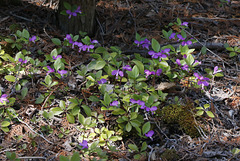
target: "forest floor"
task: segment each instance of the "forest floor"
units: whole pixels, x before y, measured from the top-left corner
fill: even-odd
[[[213,68],[216,66],[221,67],[224,77],[217,78],[204,93],[198,92],[187,92],[183,94],[169,90],[171,96],[167,99],[171,99],[177,96],[182,100],[186,99],[194,100],[198,99],[201,104],[210,104],[211,110],[215,115],[215,118],[203,117],[201,121],[206,130],[200,137],[194,138],[191,137],[180,130],[173,130],[165,124],[161,124],[161,131],[154,138],[154,142],[149,142],[152,148],[148,158],[142,158],[142,160],[159,160],[166,149],[175,149],[179,158],[164,159],[167,160],[196,160],[200,161],[209,160],[215,161],[236,160],[240,160],[240,155],[235,155],[231,152],[233,148],[240,148],[240,54],[234,58],[229,58],[229,53],[224,46],[225,42],[231,46],[236,46],[240,47],[240,1],[236,0],[231,1],[231,4],[227,3],[221,4],[220,0],[171,0],[167,1],[153,0],[131,0],[107,1],[101,0],[97,2],[96,14],[97,24],[96,36],[92,38],[98,40],[102,47],[119,46],[124,54],[133,54],[138,52],[147,53],[147,51],[140,50],[133,44],[136,32],[142,36],[156,39],[162,45],[169,44],[176,45],[180,42],[170,42],[163,38],[162,32],[170,22],[176,22],[177,18],[189,23],[189,28],[186,29],[188,38],[193,38],[199,41],[189,47],[196,49],[194,52],[202,63],[198,70],[203,73],[205,68]],[[0,6],[0,38],[9,36],[18,30],[27,29],[31,35],[38,35],[41,39],[37,48],[40,49],[45,53],[50,53],[56,46],[52,43],[51,38],[58,38],[63,40],[66,36],[57,29],[54,16],[57,3],[44,3],[40,1],[34,1],[27,3],[27,1],[19,5]],[[68,155],[72,153],[73,147],[71,147],[70,142],[76,139],[77,130],[63,118],[60,124],[70,130],[70,134],[66,138],[59,140],[57,137],[59,129],[53,126],[53,133],[49,135],[44,136],[53,142],[60,141],[61,146],[56,146],[51,144],[39,137],[34,139],[37,146],[33,147],[32,140],[27,134],[32,132],[24,123],[19,123],[12,125],[8,133],[0,132],[0,159],[4,160],[5,152],[8,151],[15,152],[19,156],[41,156],[49,159],[46,160],[58,160],[54,157],[61,155]],[[37,110],[41,109],[41,105],[36,105],[32,100],[32,94],[38,91],[30,91],[29,95],[22,102],[18,102],[18,114],[22,116],[24,122],[25,122],[38,131],[47,122],[40,122],[35,124],[31,122]],[[130,138],[119,144],[120,149],[120,153],[111,153],[113,160],[119,160],[119,158],[131,160],[131,153],[126,152],[126,143],[138,141]],[[85,62],[84,56],[75,56],[65,53],[63,57],[71,63],[71,67]],[[69,91],[66,96],[83,94],[88,95],[90,91],[82,91],[77,89]],[[8,84],[0,74],[0,88],[7,90]],[[200,50],[205,45],[208,49],[206,54],[200,54]],[[25,136],[18,141],[14,136]],[[180,29],[172,27],[173,32]],[[18,148],[23,144],[27,146],[24,148]],[[6,45],[3,38],[0,43]],[[10,54],[15,53],[9,49]]]

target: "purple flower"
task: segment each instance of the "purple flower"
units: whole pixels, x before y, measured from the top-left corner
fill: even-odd
[[[146,110],[147,112],[150,111],[152,112],[157,110],[157,108],[158,107],[154,106],[150,108],[148,107],[146,107]]]
[[[180,44],[183,46],[190,45],[192,44],[192,41],[189,40],[189,41],[184,42],[186,41],[184,41]]]
[[[201,62],[197,60],[196,59],[193,65],[194,66],[202,64],[201,63]]]
[[[29,41],[33,42],[34,44],[37,37],[35,36],[31,36],[33,37],[29,38]]]
[[[214,68],[213,75],[215,75],[217,73],[222,71],[223,70],[218,70],[218,66],[215,66]]]
[[[158,52],[157,55],[159,57],[159,61],[161,61],[161,58],[167,58],[167,56],[161,52]]]
[[[88,48],[88,53],[90,49],[94,49],[94,45],[88,45],[87,50]]]
[[[130,101],[132,104],[136,104],[138,102],[134,99],[130,99]]]
[[[209,78],[201,76],[197,73],[194,73],[194,75],[196,78],[197,80],[198,78],[198,83],[197,84],[202,86],[202,90],[204,87],[204,86],[208,86],[210,84],[207,82],[209,79]]]
[[[188,22],[184,22],[180,25],[188,27]]]
[[[137,103],[138,105],[143,106],[145,105],[145,102],[140,100],[138,100]]]
[[[81,48],[79,48],[80,51],[83,50],[83,51],[86,51],[88,49],[88,45],[83,45],[83,46],[81,46]],[[81,49],[81,50],[80,49]]]
[[[180,60],[178,59],[176,59],[176,65],[177,63],[180,67],[181,65]]]
[[[110,103],[110,106],[118,106],[119,102],[117,101],[112,101],[114,102]]]
[[[155,72],[154,71],[144,70],[145,74],[146,74],[146,78],[150,75],[155,75]]]
[[[88,149],[88,144],[86,140],[83,140],[83,142],[78,144],[83,147],[81,148],[83,149]]]
[[[64,74],[67,74],[67,71],[65,70],[58,70],[58,73],[63,77]]]
[[[21,64],[26,64],[27,62],[27,60],[23,60],[22,58],[19,58],[19,62],[23,63]]]
[[[97,84],[103,84],[107,82],[107,80],[106,79],[101,79],[100,81],[96,81],[99,83]]]
[[[129,65],[125,65],[127,66],[122,67],[122,69],[130,71],[132,71],[132,69]]]
[[[161,72],[162,74],[162,69],[158,69],[156,72],[156,75],[159,76],[160,76]]]
[[[80,6],[78,6],[78,8],[73,12],[81,14],[83,12],[80,10]]]
[[[75,12],[76,10],[74,12],[72,12],[69,10],[66,11],[67,14],[69,14],[69,17],[68,18],[70,19],[71,18],[71,16],[77,16],[77,13]],[[80,9],[80,8],[79,8]],[[80,11],[80,10],[79,10]]]
[[[149,51],[148,54],[152,56],[152,58],[156,58],[155,59],[159,57],[158,55],[159,54],[153,51]]]
[[[72,39],[70,34],[67,34],[65,39],[67,39],[68,40],[70,44],[74,43]]]
[[[0,102],[3,103],[5,100],[5,102],[9,102],[10,101],[6,98],[7,96],[7,94],[3,94],[0,98]]]
[[[176,38],[175,37],[176,33],[172,33],[169,38],[170,39]]]
[[[118,75],[122,77],[123,77],[123,72],[118,69],[119,70],[114,70],[112,71],[112,75],[116,75],[116,79],[118,79]]]
[[[91,43],[98,43],[98,41],[96,40],[91,40],[93,41],[90,40]]]
[[[49,71],[47,71],[47,74],[49,74],[55,71],[54,69],[53,69],[49,66],[47,66],[47,67]]]
[[[60,55],[55,56],[57,57],[53,56],[52,56],[54,60],[59,59],[57,58],[62,58],[62,56]]]
[[[181,40],[185,40],[185,38],[183,38],[181,34],[178,34],[177,37]]]
[[[187,56],[186,53],[185,55],[184,53],[183,58],[185,58],[186,60]]]
[[[152,131],[151,129],[149,132],[144,135],[147,137],[152,137],[154,133],[153,129]]]
[[[140,46],[143,42],[144,41],[140,41],[136,40],[134,42],[139,48],[139,44]]]
[[[142,43],[142,47],[148,49],[149,49],[149,47],[151,44],[151,42],[147,39],[145,39]]]
[[[188,71],[189,70],[189,66],[186,64],[181,67],[182,69],[183,70]]]
[[[169,56],[170,49],[168,48],[165,49],[160,52],[164,53],[167,53]]]

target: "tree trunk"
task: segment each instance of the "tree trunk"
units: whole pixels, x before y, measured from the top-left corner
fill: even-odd
[[[66,34],[79,34],[79,31],[86,32],[89,36],[93,36],[95,32],[95,9],[96,5],[95,4],[95,0],[61,0],[59,1],[58,14],[58,18],[59,22],[58,24],[61,31]],[[84,15],[85,16],[77,15],[76,17],[72,16],[69,20],[68,16],[64,15],[61,15],[60,12],[64,10],[68,10],[63,6],[64,2],[66,2],[70,4],[71,5],[75,5],[80,6],[80,9]]]

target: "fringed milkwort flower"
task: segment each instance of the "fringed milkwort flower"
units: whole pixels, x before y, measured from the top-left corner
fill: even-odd
[[[137,104],[141,106],[141,109],[144,109],[145,107],[145,102],[140,100],[130,99],[130,102],[133,104]]]
[[[156,58],[155,59],[159,57],[158,55],[159,54],[153,51],[149,51],[148,54],[152,56],[152,58]]]
[[[187,56],[186,53],[185,55],[184,53],[183,58],[185,58],[186,60]]]
[[[47,66],[48,69],[47,74],[49,74],[55,72],[55,70],[49,66]]]
[[[107,80],[106,79],[101,79],[100,81],[96,81],[99,83],[97,84],[103,84],[107,82]]]
[[[119,70],[114,70],[112,71],[112,75],[115,75],[117,80],[119,75],[120,76],[123,77],[123,72],[118,69]]]
[[[83,147],[81,148],[83,149],[88,149],[88,144],[86,140],[83,140],[83,142],[78,144]]]
[[[178,40],[185,40],[185,38],[180,34],[179,34],[176,36],[180,39]]]
[[[62,56],[60,55],[55,56],[57,57],[53,56],[52,56],[54,60],[57,60],[59,57],[61,60]]]
[[[197,60],[195,60],[195,63],[194,61],[193,66],[200,65],[201,65],[201,62]]]
[[[181,25],[184,26],[188,27],[188,22],[182,22]]]
[[[146,107],[145,110],[148,112],[149,111],[153,112],[157,110],[157,107],[156,106],[152,106],[150,109],[150,107]]]
[[[162,74],[162,69],[158,69],[155,74],[158,76],[160,76],[161,72]]]
[[[146,73],[146,78],[150,75],[155,75],[155,72],[154,71],[144,70],[145,75]]]
[[[23,63],[21,64],[26,64],[27,62],[27,60],[23,60],[22,58],[19,58],[19,62]]]
[[[178,59],[176,59],[176,65],[177,63],[180,67],[181,65],[180,60]]]
[[[217,70],[219,69],[218,66],[215,66],[214,68],[213,75],[215,75],[217,73],[221,72],[223,70]]]
[[[67,74],[67,71],[65,70],[58,70],[58,72],[63,78],[64,74]]]
[[[182,69],[183,70],[188,71],[189,70],[189,66],[186,64],[185,64],[181,67]]]
[[[140,44],[143,48],[149,49],[149,47],[151,44],[151,42],[147,39],[141,41],[135,40],[134,42],[139,48]]]
[[[70,16],[68,17],[70,20],[71,16],[77,16],[77,13],[76,12],[72,12],[69,10],[66,11],[66,13]]]
[[[110,106],[118,106],[119,102],[117,101],[112,101],[114,102],[110,103]]]
[[[80,10],[80,6],[78,6],[76,10],[73,12],[81,14],[83,12]]]
[[[132,71],[132,67],[131,69],[130,65],[124,65],[126,66],[122,67],[122,69],[130,71]]]
[[[38,38],[35,36],[31,36],[33,37],[29,38],[29,42],[30,41],[34,43],[36,42],[34,41]]]
[[[70,44],[74,43],[70,34],[67,34],[65,38],[66,39],[68,40]]]
[[[169,55],[170,49],[168,48],[165,49],[160,52],[165,53]]]
[[[204,86],[208,86],[210,84],[207,82],[209,79],[209,78],[201,76],[197,73],[194,73],[194,75],[198,81],[198,83],[197,84],[202,86],[202,90],[204,87]]]
[[[192,44],[192,41],[189,40],[189,41],[184,42],[186,41],[184,41],[180,44],[183,46],[190,45]]]
[[[145,136],[150,138],[151,137],[153,136],[154,132],[155,131],[151,130],[149,132],[145,134]]]
[[[169,37],[169,39],[174,39],[176,34],[177,33],[172,33]]]
[[[0,98],[0,102],[3,103],[5,102],[3,101],[8,102],[10,101],[7,99],[7,94],[3,94]]]

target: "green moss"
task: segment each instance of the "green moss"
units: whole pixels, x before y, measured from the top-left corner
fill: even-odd
[[[162,156],[160,156],[162,160],[171,161],[176,161],[180,158],[179,157],[176,152],[175,149],[167,149],[160,155]]]
[[[170,125],[173,124],[178,124],[180,127],[184,132],[192,137],[196,137],[201,136],[196,128],[196,124],[193,115],[190,111],[189,106],[182,106],[174,104],[172,104],[170,105],[165,107],[160,111],[160,115],[163,121],[168,124]]]

